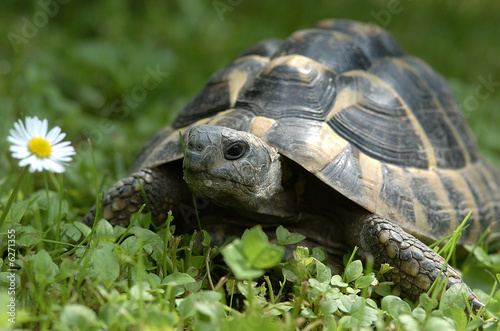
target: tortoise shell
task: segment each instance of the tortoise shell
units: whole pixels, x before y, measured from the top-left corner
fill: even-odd
[[[181,112],[175,122],[159,131],[137,157],[132,169],[151,168],[183,157],[179,131],[185,136],[192,126],[203,124],[223,126],[252,133],[278,149],[281,154],[294,161],[334,189],[371,212],[396,222],[407,231],[425,240],[436,240],[455,230],[469,212],[473,212],[461,241],[473,242],[491,225],[497,233],[500,216],[500,173],[479,156],[474,140],[450,88],[443,78],[421,60],[405,54],[388,32],[376,26],[345,20],[324,20],[312,28],[295,32],[286,41],[266,40],[243,52],[227,66],[214,74],[203,88]]]

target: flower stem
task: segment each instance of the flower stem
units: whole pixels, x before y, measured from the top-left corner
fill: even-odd
[[[14,200],[17,195],[18,192],[23,179],[25,175],[28,171],[29,167],[27,166],[28,167],[24,167],[17,181],[11,194],[3,211],[1,215],[0,216],[0,229],[3,224],[9,211]]]
[[[58,188],[59,194],[58,217],[57,215],[57,225],[56,236],[57,240],[60,240],[61,228],[62,211],[63,191],[63,173],[59,174],[59,184],[60,184]]]
[[[50,208],[51,206],[49,192],[49,188],[48,184],[47,175],[45,171],[43,171],[43,176],[44,180],[45,188],[47,203],[47,211],[49,220],[52,221],[51,208]]]

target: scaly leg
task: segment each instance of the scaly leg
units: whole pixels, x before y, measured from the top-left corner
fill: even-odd
[[[184,203],[188,203],[192,201],[192,197],[185,182],[182,178],[182,173],[181,169],[177,169],[175,164],[171,165],[169,164],[151,169],[143,169],[117,182],[108,190],[104,196],[103,202],[102,217],[107,220],[113,225],[128,226],[132,214],[138,211],[141,206],[145,203],[141,189],[141,184],[147,197],[149,207],[152,213],[153,219],[157,225],[166,220],[167,214],[171,209],[177,217],[176,211]],[[95,205],[84,217],[82,221],[87,225],[91,226],[94,220],[96,211]]]
[[[383,218],[374,215],[364,216],[361,222],[359,238],[359,245],[363,253],[373,255],[376,267],[383,263],[387,263],[394,268],[384,276],[397,284],[412,300],[418,300],[420,294],[428,291],[437,277],[444,278],[448,277],[447,289],[456,283],[464,283],[458,272],[448,265],[444,267],[443,272],[439,275],[441,268],[447,263],[443,258],[422,242],[406,232],[399,226]],[[483,305],[469,287],[468,301],[477,309]]]

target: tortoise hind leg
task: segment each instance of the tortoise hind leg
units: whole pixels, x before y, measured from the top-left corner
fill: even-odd
[[[391,222],[375,215],[363,216],[359,235],[358,244],[363,252],[373,256],[377,266],[383,263],[388,263],[393,269],[384,276],[393,281],[413,300],[418,300],[420,294],[427,292],[437,277],[444,278],[448,277],[447,289],[456,283],[464,283],[458,272],[447,264],[440,275],[441,269],[446,262],[443,258],[415,237],[405,232],[402,228]],[[476,310],[483,305],[471,289],[467,287],[469,291],[468,300]]]
[[[142,169],[119,181],[112,186],[105,194],[103,200],[102,218],[106,219],[113,225],[128,226],[131,215],[138,211],[141,206],[145,203],[141,189],[141,185],[146,195],[149,209],[151,210],[154,222],[158,225],[165,220],[169,211],[172,210],[175,216],[177,208],[184,203],[189,203],[192,199],[187,186],[182,177],[182,170],[176,163],[163,165],[152,169]],[[82,221],[90,227],[94,221],[96,210],[95,205],[84,217]]]

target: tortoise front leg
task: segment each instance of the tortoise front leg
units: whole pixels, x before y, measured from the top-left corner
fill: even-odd
[[[464,283],[458,272],[447,264],[440,275],[441,268],[447,263],[443,258],[422,242],[406,232],[399,226],[383,218],[373,215],[363,217],[359,234],[359,247],[366,254],[373,255],[376,266],[387,263],[394,268],[384,276],[389,280],[391,280],[400,286],[403,291],[413,300],[418,300],[420,294],[427,292],[437,277],[444,278],[448,277],[447,289],[456,283]],[[483,305],[471,289],[467,287],[469,291],[468,300],[476,310]]]
[[[119,181],[112,186],[103,197],[102,218],[107,220],[113,225],[128,226],[131,215],[138,211],[141,206],[145,203],[141,189],[141,184],[146,194],[149,210],[151,210],[154,222],[158,225],[166,220],[167,214],[171,209],[176,216],[179,207],[185,203],[189,204],[192,198],[187,186],[182,177],[182,169],[178,168],[176,164],[169,164],[151,169],[142,169]],[[84,217],[82,221],[91,227],[95,219],[96,207],[94,206]]]

